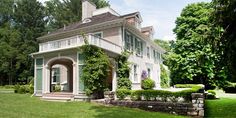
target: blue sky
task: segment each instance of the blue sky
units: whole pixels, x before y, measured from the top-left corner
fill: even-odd
[[[112,8],[122,15],[125,14],[138,11],[140,12],[143,19],[142,27],[143,26],[153,26],[155,30],[155,34],[154,37],[155,38],[166,40],[173,40],[175,39],[175,35],[174,35],[172,30],[173,30],[175,26],[175,22],[176,18],[180,15],[182,9],[186,6],[191,3],[202,2],[209,2],[212,0],[108,0]],[[43,2],[47,0],[45,0],[38,0]]]
[[[175,35],[174,35],[172,30],[175,28],[175,22],[176,18],[180,15],[182,9],[186,6],[191,3],[200,2],[209,2],[212,0],[108,0],[111,5],[111,7],[117,11],[121,14],[124,14],[132,12],[139,11],[140,12],[143,19],[142,27],[143,26],[150,26],[150,25],[154,26],[155,32],[154,38],[156,38],[166,40],[173,40],[175,39]]]

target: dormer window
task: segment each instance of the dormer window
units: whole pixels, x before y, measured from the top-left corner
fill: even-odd
[[[85,20],[84,18],[83,23],[88,23],[92,21],[88,18],[86,19]]]

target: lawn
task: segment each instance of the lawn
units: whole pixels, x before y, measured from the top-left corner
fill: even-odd
[[[220,99],[214,100],[206,100],[206,107],[205,111],[206,109],[205,116],[208,118],[236,118],[236,94],[226,94],[221,91],[219,92],[218,90],[217,95],[219,95]]]
[[[79,102],[51,102],[43,101],[38,98],[34,97],[30,97],[30,95],[23,94],[1,93],[0,94],[0,117],[5,118],[186,118],[183,116],[179,116],[162,113],[156,112],[151,112],[143,111],[138,109],[134,109],[121,107],[107,107],[93,103]]]

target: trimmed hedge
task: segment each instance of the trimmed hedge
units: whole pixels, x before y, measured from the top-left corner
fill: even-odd
[[[215,95],[216,95],[216,92],[213,90],[207,90],[207,92],[212,94]]]
[[[202,87],[198,86],[196,86],[192,88],[187,90],[177,91],[179,92],[174,92],[162,90],[137,90],[129,91],[131,90],[121,89],[117,90],[117,96],[119,99],[123,99],[128,96],[130,95],[131,99],[136,101],[143,100],[149,101],[152,100],[157,101],[155,100],[160,100],[165,102],[169,100],[173,102],[177,102],[180,97],[184,98],[184,100],[188,102],[191,101],[191,94],[199,92]]]
[[[121,100],[125,99],[127,96],[131,95],[131,90],[125,89],[118,89],[116,92],[117,97]]]
[[[223,87],[223,89],[225,92],[226,93],[236,93],[236,83],[231,83],[229,82],[228,84]]]
[[[177,84],[176,83],[175,88],[192,88],[197,86],[201,86],[201,87],[205,85],[199,84]]]

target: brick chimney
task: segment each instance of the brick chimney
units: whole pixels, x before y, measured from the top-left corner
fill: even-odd
[[[93,11],[97,10],[96,9],[96,5],[89,0],[82,0],[82,21],[87,18],[88,18],[92,17]]]

